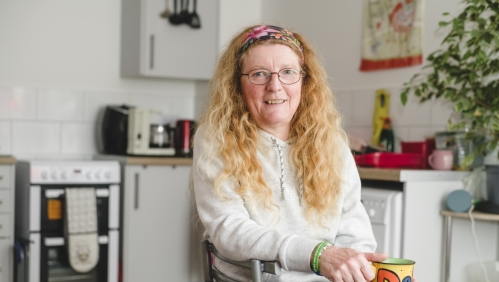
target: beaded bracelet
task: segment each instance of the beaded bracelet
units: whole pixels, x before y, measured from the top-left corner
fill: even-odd
[[[314,250],[313,255],[312,263],[311,268],[312,266],[312,270],[316,275],[323,276],[320,274],[319,267],[319,259],[322,253],[327,247],[332,246],[332,244],[331,243],[327,241],[322,241],[324,242],[319,243]]]

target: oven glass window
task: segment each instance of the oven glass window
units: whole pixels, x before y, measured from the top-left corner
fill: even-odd
[[[96,268],[86,273],[79,273],[73,270],[69,264],[67,253],[65,246],[60,246],[56,247],[47,247],[48,263],[48,282],[67,282],[71,281],[78,282],[99,282]]]

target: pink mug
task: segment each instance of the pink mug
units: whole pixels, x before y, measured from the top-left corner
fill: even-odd
[[[451,170],[453,167],[453,151],[451,150],[434,150],[432,154],[428,157],[428,161],[431,167],[436,170]]]

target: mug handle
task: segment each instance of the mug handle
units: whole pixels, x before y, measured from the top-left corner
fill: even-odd
[[[433,161],[434,155],[432,154],[428,156],[428,161],[431,167],[433,168],[435,165]]]

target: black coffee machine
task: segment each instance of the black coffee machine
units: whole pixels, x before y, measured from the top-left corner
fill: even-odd
[[[128,137],[128,117],[130,106],[126,105],[110,105],[101,111],[98,118],[97,127],[97,143],[98,149],[101,154],[127,155]]]

